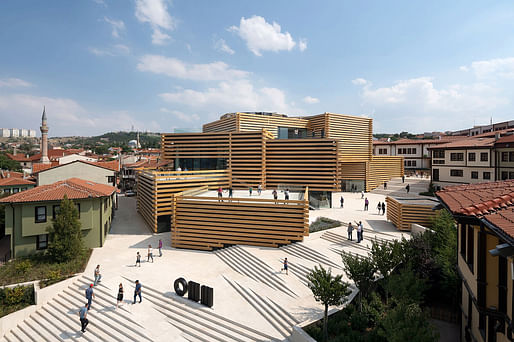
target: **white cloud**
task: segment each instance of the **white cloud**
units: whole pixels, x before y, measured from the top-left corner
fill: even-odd
[[[26,94],[10,94],[7,96],[0,95],[0,117],[4,118],[1,123],[8,127],[15,127],[36,128],[39,124],[43,106],[46,106],[46,111],[49,122],[51,136],[65,136],[78,135],[99,134],[110,131],[127,130],[133,125],[141,130],[145,129],[155,131],[159,131],[160,127],[155,121],[151,120],[140,121],[136,119],[128,111],[110,111],[105,113],[99,114],[97,110],[93,112],[85,108],[73,99],[63,98],[55,98],[43,96],[37,96]]]
[[[164,100],[171,103],[183,105],[199,110],[203,110],[211,112],[248,111],[266,111],[289,112],[298,112],[298,110],[293,108],[287,103],[285,94],[281,89],[265,87],[257,88],[247,79],[220,82],[217,87],[212,87],[202,91],[187,89],[180,90],[173,92],[160,94],[160,97]]]
[[[107,7],[107,5],[104,0],[94,0],[92,1],[99,5],[103,5],[101,6]]]
[[[235,26],[230,26],[229,31],[235,32],[246,42],[248,49],[258,56],[261,56],[263,51],[272,51],[276,52],[284,50],[291,51],[296,45],[296,43],[289,32],[282,33],[280,25],[276,22],[270,23],[266,22],[265,18],[258,16],[253,16],[247,19],[242,17],[240,21],[239,27]],[[303,44],[299,47],[303,51],[306,47],[306,41],[303,39]]]
[[[171,114],[178,119],[184,122],[189,123],[194,123],[200,121],[200,119],[199,115],[195,114],[187,114],[180,111],[174,110],[170,110],[166,108],[161,108],[160,111],[162,112]]]
[[[230,66],[223,62],[218,61],[206,64],[190,64],[175,58],[170,58],[158,55],[146,55],[141,58],[137,68],[141,71],[146,71],[158,74],[163,74],[172,77],[184,79],[205,81],[220,80],[229,80],[245,78],[249,76],[249,73],[245,71],[230,68]]]
[[[149,23],[153,30],[152,39],[152,43],[158,45],[163,45],[172,38],[166,33],[163,30],[171,31],[176,27],[176,21],[168,12],[166,0],[136,0],[136,8],[135,15],[138,20],[143,23]]]
[[[124,22],[120,20],[116,20],[108,18],[109,17],[104,17],[104,21],[110,24],[112,28],[112,36],[116,38],[119,38],[121,32],[125,30],[125,26]]]
[[[220,38],[214,42],[214,46],[216,50],[222,52],[227,53],[231,55],[233,55],[235,52],[226,42],[225,40]]]
[[[308,96],[307,96],[303,98],[303,102],[309,104],[314,104],[319,103],[319,99],[314,97]]]
[[[487,60],[480,61],[476,61],[472,62],[469,68],[475,73],[476,77],[480,79],[495,78],[514,79],[514,56],[509,58],[499,58]],[[463,67],[467,69],[469,67]]]
[[[115,56],[126,55],[130,53],[130,49],[128,46],[121,44],[116,44],[109,48],[102,48],[90,47],[88,48],[89,52],[97,56]]]
[[[464,72],[468,72],[469,70],[470,69],[466,66],[460,66],[459,69],[460,70]]]
[[[299,48],[301,52],[302,50],[302,52],[307,49],[307,40],[305,39],[300,39],[299,44]]]
[[[0,79],[0,87],[18,88],[19,87],[29,87],[33,86],[31,83],[18,78],[3,78],[5,79]]]
[[[352,80],[352,83],[355,85],[364,85],[368,84],[368,81],[362,78],[359,78]]]

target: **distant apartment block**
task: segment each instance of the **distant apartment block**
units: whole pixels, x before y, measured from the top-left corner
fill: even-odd
[[[514,120],[507,121],[493,124],[485,125],[478,125],[471,128],[456,131],[449,133],[452,135],[470,136],[475,136],[480,134],[498,131],[507,129],[514,128]]]
[[[31,129],[27,129],[7,128],[0,128],[0,137],[4,137],[8,138],[11,137],[36,137],[36,130]]]

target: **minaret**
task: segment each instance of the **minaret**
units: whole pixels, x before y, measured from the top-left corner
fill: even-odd
[[[47,135],[49,128],[47,125],[47,119],[46,115],[45,106],[43,111],[42,118],[42,124],[40,128],[42,137],[41,150],[42,158],[41,156],[40,162],[44,164],[48,164],[51,162],[50,161],[48,157],[48,140]]]

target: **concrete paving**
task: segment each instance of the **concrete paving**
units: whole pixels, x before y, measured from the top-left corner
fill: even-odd
[[[333,198],[334,208],[310,211],[310,222],[321,215],[346,222],[362,221],[365,229],[363,242],[359,244],[347,240],[345,226],[311,234],[302,242],[279,248],[266,248],[247,246],[234,246],[214,252],[207,252],[170,248],[170,233],[151,234],[135,209],[136,198],[120,197],[117,211],[104,247],[95,249],[83,277],[75,286],[62,295],[66,296],[63,311],[57,314],[64,316],[83,305],[83,290],[77,288],[91,282],[95,265],[100,264],[102,299],[93,306],[90,326],[98,325],[97,334],[115,342],[131,332],[130,328],[117,332],[117,324],[124,324],[130,327],[137,327],[146,340],[158,341],[285,341],[290,335],[292,326],[301,322],[322,318],[323,306],[313,300],[312,293],[306,285],[305,275],[318,263],[331,268],[334,274],[344,274],[340,257],[341,250],[364,255],[370,250],[370,238],[397,239],[406,234],[398,232],[376,209],[377,203],[385,201],[384,194],[370,193],[364,194],[370,200],[369,211],[364,211],[364,201],[359,193],[334,193]],[[214,291],[214,307],[209,308],[177,296],[173,288],[174,280],[180,277],[213,287]],[[124,285],[126,302],[122,309],[114,310],[119,282]],[[143,303],[131,304],[136,279],[142,283]],[[121,312],[119,321],[103,327],[104,315],[113,311]],[[289,276],[281,271],[282,261],[287,256],[289,263]],[[154,260],[147,261],[147,246],[152,244]],[[157,248],[159,239],[163,240],[163,256],[159,257]],[[55,309],[37,313],[51,319]],[[141,267],[134,266],[138,250],[142,257]],[[53,336],[61,329],[57,326],[46,335]],[[339,208],[340,195],[345,199],[344,208]],[[233,196],[244,196],[248,191],[237,192]],[[73,335],[73,340],[87,340],[78,335]],[[135,340],[141,340],[141,335],[133,335]],[[58,334],[54,340],[64,340]],[[80,329],[75,315],[76,329]],[[71,323],[63,331],[74,327]],[[266,191],[261,198],[269,196]],[[291,199],[296,199],[292,193]]]

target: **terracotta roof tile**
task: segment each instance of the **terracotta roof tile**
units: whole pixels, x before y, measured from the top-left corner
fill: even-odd
[[[116,191],[116,188],[108,185],[97,183],[76,178],[71,178],[66,180],[47,185],[40,186],[0,199],[0,203],[14,203],[29,202],[54,201],[63,199],[65,195],[70,199],[76,199],[95,198],[109,196]]]
[[[38,163],[34,163],[32,166],[32,172],[33,174],[36,173],[58,166],[58,161],[54,161],[49,164]]]
[[[92,162],[80,160],[75,160],[75,161],[65,164],[58,164],[58,162],[51,162],[51,164],[43,164],[39,163],[37,164],[33,164],[33,174],[39,173],[39,172],[58,167],[61,167],[70,164],[78,162],[93,165],[111,170],[112,171],[119,171],[119,161],[97,162]]]
[[[494,214],[488,215],[484,218],[488,221],[504,231],[505,233],[514,238],[514,208],[509,208],[498,212]]]
[[[17,178],[24,178],[24,173],[22,172],[12,171],[0,170],[0,179],[4,178],[8,178],[12,177]]]
[[[35,185],[35,182],[30,181],[22,178],[12,177],[8,178],[1,178],[0,181],[0,186],[5,186],[24,185]]]
[[[436,147],[431,147],[431,149],[450,148],[458,148],[463,147],[461,148],[480,147],[491,147],[493,146],[495,142],[495,138],[478,138],[474,137],[472,138],[468,138],[450,142],[445,144],[439,145]]]

